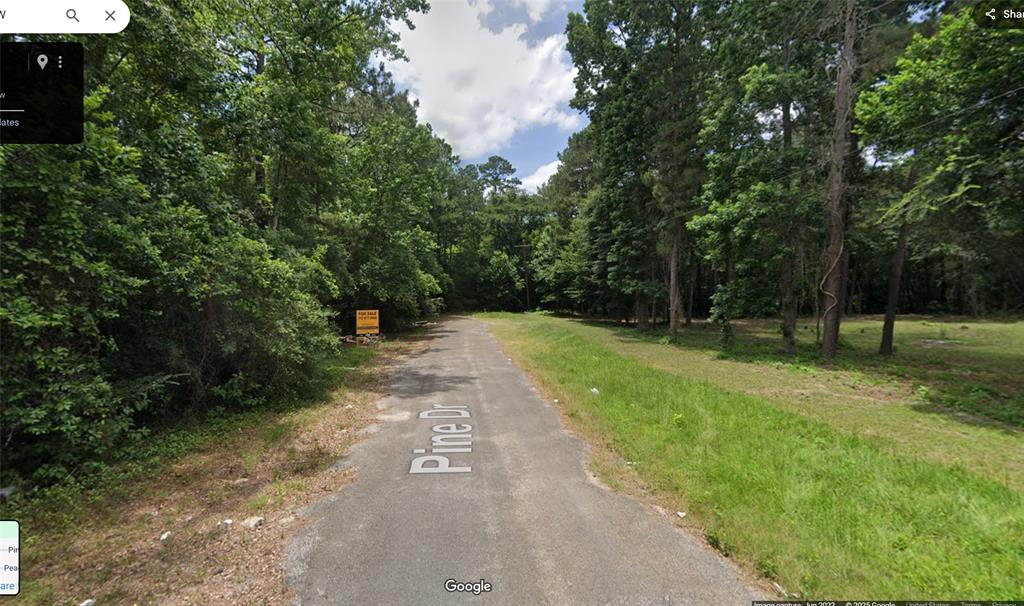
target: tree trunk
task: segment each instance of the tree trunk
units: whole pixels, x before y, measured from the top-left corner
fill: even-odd
[[[257,193],[261,195],[266,193],[264,160],[261,154],[255,163],[254,171],[254,175]],[[265,65],[265,55],[261,49],[256,52],[256,61],[255,72],[257,76],[263,72]]]
[[[845,235],[847,210],[845,173],[847,145],[852,115],[853,88],[852,84],[855,67],[855,44],[857,24],[857,0],[847,0],[841,60],[836,92],[836,103],[830,167],[827,186],[828,199],[829,235],[825,258],[825,273],[819,287],[823,295],[823,331],[820,355],[833,359],[838,349],[840,321],[844,306]]]
[[[650,315],[649,303],[646,296],[642,293],[638,293],[636,298],[637,314],[637,328],[640,330],[648,330],[650,327]]]
[[[846,287],[844,299],[845,305],[844,315],[851,315],[856,313],[855,306],[855,295],[859,290],[859,277],[857,271],[848,269],[846,273]],[[849,256],[847,253],[847,261],[849,261]]]
[[[898,309],[902,284],[901,279],[905,262],[910,230],[910,226],[906,210],[904,210],[898,235],[897,244],[889,265],[887,290],[887,300],[879,353],[884,356],[892,356],[893,352],[894,325]],[[917,169],[912,165],[909,171],[907,183],[904,193],[909,194],[915,186],[917,181]]]
[[[698,278],[697,265],[694,257],[692,243],[688,248],[688,257],[689,269],[688,276],[687,299],[685,310],[685,326],[689,327],[692,323],[693,313],[694,297],[696,282]]]
[[[970,316],[977,317],[981,315],[981,306],[978,289],[978,281],[975,272],[968,272],[969,277],[967,280],[964,289],[964,293],[966,308]]]
[[[671,244],[669,254],[669,329],[672,337],[676,337],[678,333],[679,321],[681,309],[681,291],[679,281],[679,257],[683,226],[681,218],[676,216],[673,220],[671,235]]]
[[[910,222],[904,217],[900,229],[896,248],[890,260],[888,275],[888,288],[886,309],[879,353],[884,356],[891,356],[893,352],[894,323],[896,318],[899,299],[901,277],[906,254],[910,230]]]
[[[780,280],[782,314],[783,318],[782,329],[783,344],[785,352],[789,354],[796,354],[796,327],[798,304],[796,293],[796,247],[791,238],[785,238],[784,245],[786,249],[782,264]],[[788,97],[783,100],[781,105],[782,121],[783,149],[789,149],[792,144],[792,124],[791,113],[792,101]],[[784,69],[788,71],[789,64],[790,42],[788,37],[785,48]],[[783,228],[787,230],[793,230],[794,226],[790,225]]]
[[[272,204],[272,213],[270,225],[271,230],[276,232],[279,226],[281,210],[281,200],[280,193],[283,181],[285,177],[286,165],[283,154],[277,156],[273,187],[273,191],[271,196]]]
[[[526,307],[527,311],[532,311],[533,308],[531,302],[531,282],[528,258],[524,254],[524,262],[526,297]],[[523,250],[529,250],[528,248]]]
[[[731,284],[734,279],[734,264],[732,252],[731,238],[731,234],[726,234],[726,239],[724,245],[725,267],[725,284]]]
[[[781,303],[783,320],[782,327],[783,344],[786,353],[795,354],[797,350],[796,345],[796,327],[798,311],[798,303],[796,295],[796,255],[792,249],[787,252],[783,260],[780,282],[782,294],[782,299]]]

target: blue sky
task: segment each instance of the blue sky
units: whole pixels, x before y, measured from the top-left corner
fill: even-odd
[[[563,149],[569,136],[586,124],[586,118],[567,106],[574,92],[572,62],[565,48],[564,29],[569,11],[582,11],[582,0],[433,0],[430,12],[413,17],[414,30],[397,26],[408,61],[389,64],[399,86],[420,102],[419,117],[452,145],[464,162],[481,162],[494,153],[511,160],[528,190],[536,190],[557,167],[557,154]]]

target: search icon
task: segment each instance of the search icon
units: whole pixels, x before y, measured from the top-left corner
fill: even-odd
[[[80,23],[79,19],[77,17],[77,13],[75,9],[69,9],[66,11],[66,15],[67,19],[75,20],[75,21]]]

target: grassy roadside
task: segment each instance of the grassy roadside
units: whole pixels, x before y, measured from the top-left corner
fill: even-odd
[[[690,523],[702,529],[710,544],[766,577],[777,580],[788,589],[809,597],[913,599],[932,597],[1008,599],[1024,597],[1024,494],[958,465],[941,464],[890,452],[876,442],[782,407],[766,398],[748,395],[660,370],[578,334],[562,320],[534,315],[484,315],[507,350],[560,403],[565,413],[587,433],[601,436],[631,467],[660,504],[671,510],[688,511]],[[596,469],[606,480],[610,470]]]
[[[888,360],[875,355],[881,322],[876,319],[860,318],[844,321],[847,346],[834,364],[822,365],[813,352],[813,324],[803,324],[804,345],[799,356],[779,354],[777,326],[770,320],[736,322],[736,348],[730,352],[720,350],[715,329],[698,326],[682,331],[675,344],[659,333],[644,333],[611,325],[542,317],[588,340],[660,370],[771,400],[777,405],[870,440],[895,454],[961,466],[1024,492],[1024,429],[939,402],[952,400],[970,406],[958,393],[993,394],[1001,408],[1012,407],[1024,415],[1024,379],[1017,367],[1024,362],[1024,323],[986,323],[940,322],[922,319],[901,322],[898,328],[898,357]],[[942,335],[956,330],[959,342],[945,345],[933,343]]]
[[[334,363],[335,386],[322,401],[290,407],[232,415],[190,427],[158,434],[138,455],[79,486],[65,486],[47,491],[26,502],[5,505],[0,515],[22,521],[22,592],[19,604],[77,604],[92,597],[100,604],[170,603],[179,604],[256,604],[289,603],[280,569],[286,537],[300,524],[294,513],[301,507],[352,480],[352,471],[335,472],[331,467],[361,435],[359,431],[375,418],[375,403],[384,393],[389,362],[417,346],[411,341],[389,341],[372,348],[347,348]],[[240,525],[249,517],[263,517],[262,525],[252,529]]]
[[[824,370],[845,373],[832,375],[884,392],[910,385],[916,409],[925,412],[954,415],[960,420],[1024,430],[1024,375],[1020,371],[1024,358],[1024,322],[1011,319],[937,318],[922,316],[902,316],[897,323],[895,335],[896,355],[888,358],[877,355],[882,326],[881,316],[844,317],[841,354],[833,361],[824,365],[817,357],[814,320],[804,320],[798,323],[798,354],[792,357],[781,352],[778,319],[751,319],[734,322],[736,348],[723,352],[716,327],[701,323],[681,331],[673,344],[679,349],[706,353],[721,359],[807,372]],[[664,333],[620,329],[613,332],[624,342],[630,340],[651,341],[664,339]]]

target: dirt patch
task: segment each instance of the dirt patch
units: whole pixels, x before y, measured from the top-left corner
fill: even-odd
[[[128,497],[112,502],[63,536],[46,538],[36,549],[47,549],[23,575],[44,581],[46,586],[32,596],[36,603],[77,604],[91,597],[99,604],[287,604],[292,599],[285,587],[281,565],[286,541],[302,523],[295,512],[355,479],[355,471],[334,466],[374,421],[378,411],[374,403],[385,395],[391,367],[401,358],[425,346],[425,342],[388,343],[372,365],[349,372],[344,389],[337,390],[327,402],[274,416],[187,457],[163,472],[130,488]]]

